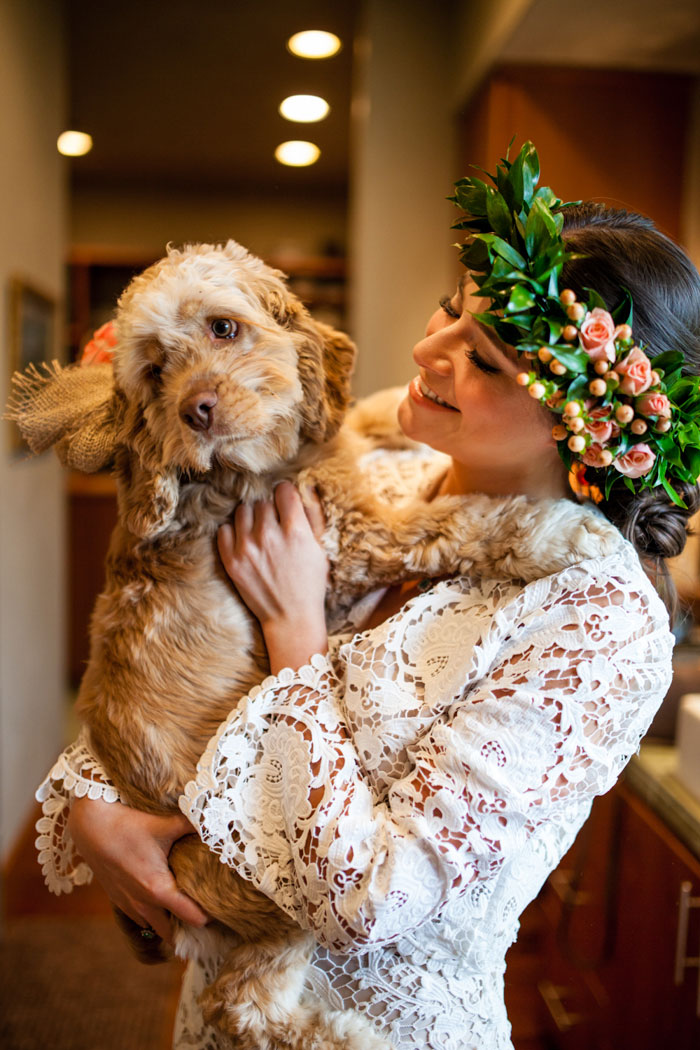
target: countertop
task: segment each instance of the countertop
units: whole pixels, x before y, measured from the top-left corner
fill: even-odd
[[[676,777],[677,757],[676,748],[670,743],[649,741],[642,744],[639,754],[633,757],[624,773],[624,780],[668,826],[694,855],[700,859],[700,799],[691,794]]]

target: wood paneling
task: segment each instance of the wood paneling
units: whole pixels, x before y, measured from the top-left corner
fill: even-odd
[[[564,200],[593,199],[649,215],[663,231],[678,240],[681,232],[681,196],[692,77],[642,72],[533,66],[511,66],[495,70],[461,118],[459,141],[460,175],[475,163],[491,171],[515,134],[514,151],[528,138],[536,144],[542,165],[543,179]]]

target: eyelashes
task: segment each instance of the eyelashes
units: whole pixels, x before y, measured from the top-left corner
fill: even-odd
[[[482,359],[474,348],[470,348],[465,351],[465,353],[468,359],[480,370],[487,374],[495,374],[499,372],[499,369],[489,364]]]
[[[452,306],[451,297],[446,295],[440,298],[439,303],[440,306],[447,315],[455,319],[459,319],[460,313]]]
[[[477,368],[483,372],[492,375],[498,373],[499,369],[483,360],[474,348],[469,348],[464,352],[470,362]],[[452,304],[452,297],[445,295],[439,299],[439,304],[443,311],[450,317],[454,319],[459,319],[461,315]]]

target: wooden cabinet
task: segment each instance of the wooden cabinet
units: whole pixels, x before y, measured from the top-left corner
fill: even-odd
[[[535,985],[547,1044],[558,1050],[654,1050],[666,1044],[676,1050],[697,1050],[700,1046],[700,863],[654,813],[623,783],[603,799],[597,800],[590,819],[567,857],[549,880],[534,907],[541,911],[541,973]]]

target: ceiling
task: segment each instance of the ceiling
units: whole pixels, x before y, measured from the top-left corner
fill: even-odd
[[[69,126],[89,132],[95,141],[92,152],[72,163],[75,183],[195,188],[344,190],[347,182],[352,49],[357,0],[251,0],[67,0],[69,67]],[[324,60],[303,60],[286,51],[285,41],[295,32],[310,28],[334,31],[345,44],[339,54]],[[318,124],[289,123],[276,112],[281,99],[292,93],[321,94],[331,105],[330,115]],[[311,139],[321,148],[321,158],[311,169],[281,168],[272,155],[279,142],[296,138]]]
[[[126,186],[271,192],[345,193],[348,181],[353,42],[363,0],[65,0],[68,20],[70,125],[93,134],[94,150],[72,164],[74,185]],[[508,40],[502,42],[497,61],[570,64],[700,73],[700,1],[690,0],[587,0],[583,9],[579,0],[537,0],[522,4],[523,16]],[[299,60],[284,47],[289,35],[307,27],[333,30],[345,44],[339,55],[320,61]],[[276,111],[281,99],[291,93],[319,93],[331,103],[328,119],[308,125],[286,122]],[[309,169],[284,168],[274,160],[274,147],[287,138],[310,138],[322,149],[319,161]],[[474,40],[480,40],[482,0],[436,0],[465,21]],[[424,0],[406,0],[406,17],[425,17]]]
[[[586,0],[583,6],[579,0],[536,0],[530,3],[514,33],[501,52],[501,61],[510,62],[638,69],[679,73],[700,74],[700,0]]]

